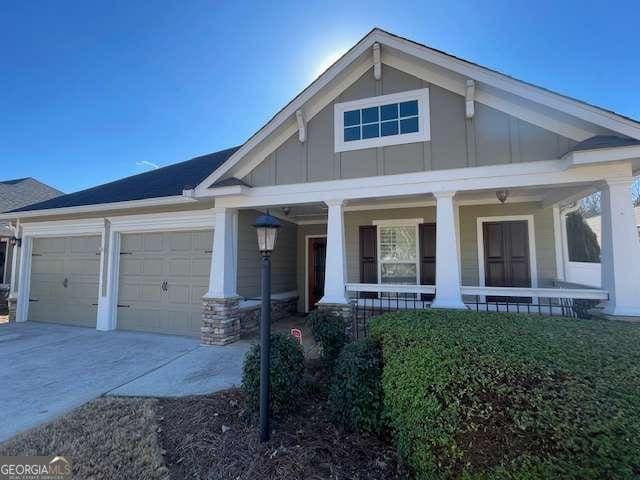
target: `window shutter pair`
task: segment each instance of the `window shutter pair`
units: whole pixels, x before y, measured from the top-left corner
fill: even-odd
[[[377,227],[373,225],[360,226],[359,234],[360,256],[360,283],[378,283],[378,279],[377,270],[378,266],[377,237]],[[436,223],[424,223],[419,225],[420,285],[435,285],[435,280],[436,232]],[[373,298],[378,295],[375,293],[367,293],[362,296],[368,298]],[[422,295],[422,300],[431,300],[434,295]]]

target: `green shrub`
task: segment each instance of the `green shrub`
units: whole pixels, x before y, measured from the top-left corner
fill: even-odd
[[[383,360],[384,417],[391,427],[401,457],[415,472],[417,478],[517,479],[550,478],[590,479],[605,478],[638,479],[640,467],[640,325],[594,320],[580,320],[523,315],[435,310],[384,315],[372,321],[372,336],[381,343]]]
[[[292,411],[298,407],[302,397],[303,389],[304,357],[302,348],[297,341],[288,335],[280,334],[271,334],[270,361],[270,412],[275,415]],[[260,346],[256,344],[252,346],[246,355],[243,368],[242,389],[245,396],[247,410],[256,414],[259,410],[260,372]]]
[[[321,348],[322,357],[327,363],[331,369],[334,363],[347,341],[347,336],[345,330],[345,323],[343,319],[337,315],[326,312],[316,310],[308,315],[307,319],[311,326],[312,334],[316,342]]]
[[[347,429],[355,431],[377,432],[381,429],[382,401],[382,387],[381,382],[382,368],[379,349],[374,341],[370,339],[363,339],[345,346],[337,359],[331,381],[329,396],[329,402],[333,420]]]

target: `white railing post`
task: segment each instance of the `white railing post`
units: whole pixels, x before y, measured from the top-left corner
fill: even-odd
[[[607,186],[603,189],[601,197],[602,223],[602,248],[601,252],[602,274],[602,288],[609,292],[609,301],[604,303],[604,313],[617,316],[640,316],[640,245],[638,241],[631,195],[632,177],[621,179],[607,180]]]
[[[433,193],[436,198],[436,295],[431,307],[439,308],[467,309],[466,305],[462,302],[460,274],[460,259],[458,253],[458,247],[456,227],[456,215],[454,201],[455,191]]]
[[[338,199],[325,201],[328,207],[327,239],[326,254],[324,295],[318,303],[325,304],[348,304],[345,287],[346,279],[345,233],[344,232],[344,200]]]

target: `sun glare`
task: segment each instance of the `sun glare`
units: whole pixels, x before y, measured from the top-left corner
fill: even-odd
[[[347,50],[342,48],[332,52],[328,55],[319,63],[317,67],[313,73],[313,77],[314,79],[318,77],[327,69],[341,57]]]

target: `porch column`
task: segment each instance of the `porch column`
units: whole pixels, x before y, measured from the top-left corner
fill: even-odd
[[[19,284],[18,286],[15,318],[17,323],[27,321],[28,315],[30,288],[32,250],[33,240],[31,236],[22,235],[22,240],[20,250],[19,267],[18,280]]]
[[[609,291],[610,299],[604,305],[604,313],[617,316],[640,316],[640,245],[637,234],[631,195],[631,187],[633,179],[631,178],[607,180],[607,186],[603,189],[601,197],[602,223],[602,246],[601,253],[602,275],[602,288]]]
[[[10,281],[10,288],[9,295],[7,300],[9,317],[9,322],[15,322],[16,320],[17,299],[18,287],[18,279],[19,259],[21,247],[17,244],[12,247],[12,257]],[[19,224],[16,225],[14,232],[14,237],[21,238]]]
[[[465,309],[466,307],[462,300],[461,293],[460,259],[458,253],[456,217],[456,210],[453,199],[456,192],[449,191],[447,192],[435,192],[436,202],[436,295],[432,304],[432,308],[444,308]]]
[[[318,303],[328,305],[344,305],[349,303],[346,294],[345,286],[346,282],[346,268],[345,245],[344,222],[344,200],[338,199],[326,201],[328,208],[327,241],[326,252],[325,275],[324,295]]]
[[[210,345],[222,345],[234,342],[240,338],[239,303],[239,298],[237,294],[237,250],[238,210],[229,208],[217,208],[214,213],[215,217],[210,273],[209,289],[203,299],[204,307],[201,334],[202,343]]]

